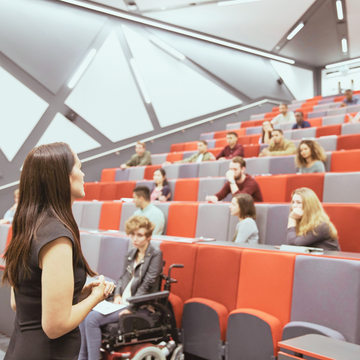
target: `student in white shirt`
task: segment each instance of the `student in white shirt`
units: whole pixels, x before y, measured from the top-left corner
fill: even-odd
[[[296,119],[294,114],[292,111],[288,111],[288,108],[286,104],[281,104],[279,107],[280,114],[271,120],[271,124],[290,123],[296,123]]]

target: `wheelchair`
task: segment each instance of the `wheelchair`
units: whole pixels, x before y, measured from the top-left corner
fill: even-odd
[[[174,264],[169,267],[168,275],[161,274],[161,280],[165,280],[164,290],[145,295],[131,297],[127,299],[131,313],[120,316],[118,322],[110,323],[105,325],[101,328],[102,332],[101,360],[118,360],[122,359],[143,360],[183,360],[184,356],[177,331],[171,304],[168,300],[171,284],[178,281],[171,278],[171,272],[172,268],[183,268],[183,265],[178,264]]]

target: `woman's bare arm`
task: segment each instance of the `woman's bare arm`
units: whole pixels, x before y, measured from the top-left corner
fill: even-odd
[[[16,305],[14,291],[13,287],[11,287],[11,297],[10,301],[11,307],[12,308],[15,313],[16,311]]]

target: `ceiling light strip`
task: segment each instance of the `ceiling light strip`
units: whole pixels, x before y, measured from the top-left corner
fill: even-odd
[[[347,53],[348,51],[347,39],[345,38],[343,38],[341,42],[342,46],[342,49],[343,53]]]
[[[349,60],[348,60],[337,63],[326,65],[325,68],[328,69],[335,68],[342,65],[346,65],[356,63],[360,63],[360,58],[355,59]]]
[[[239,4],[246,3],[254,2],[259,1],[263,1],[261,0],[230,0],[228,1],[220,1],[218,2],[218,6],[223,6]]]
[[[222,40],[217,39],[210,36],[198,34],[194,32],[187,30],[180,29],[174,26],[163,24],[159,22],[152,20],[142,18],[129,14],[100,7],[95,5],[84,3],[80,1],[74,0],[59,0],[59,1],[96,11],[128,20],[140,23],[146,25],[163,29],[169,31],[184,35],[206,41],[231,48],[264,57],[283,62],[291,64],[295,64],[294,60],[271,54],[232,43],[228,41]]]
[[[342,1],[341,0],[337,0],[336,3],[337,14],[338,20],[343,20],[344,18],[342,5]]]
[[[297,27],[287,36],[287,40],[290,40],[295,37],[296,34],[304,27],[304,23],[302,22],[300,23],[299,23]]]
[[[87,68],[90,63],[94,57],[97,51],[98,50],[92,49],[87,56],[68,84],[68,87],[72,89],[78,81]]]

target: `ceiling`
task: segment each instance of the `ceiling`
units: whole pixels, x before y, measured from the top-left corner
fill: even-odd
[[[98,3],[124,10],[167,23],[229,41],[293,59],[299,64],[312,67],[322,67],[327,64],[344,60],[353,57],[360,56],[360,28],[358,20],[360,16],[360,0],[342,0],[345,18],[341,21],[338,20],[335,6],[336,0],[237,0],[233,1],[219,0],[232,4],[225,6],[220,6],[218,1],[208,0],[90,0]],[[287,40],[287,36],[301,21],[305,23],[304,27],[291,41]],[[348,53],[342,53],[341,42],[342,37],[348,39]]]

